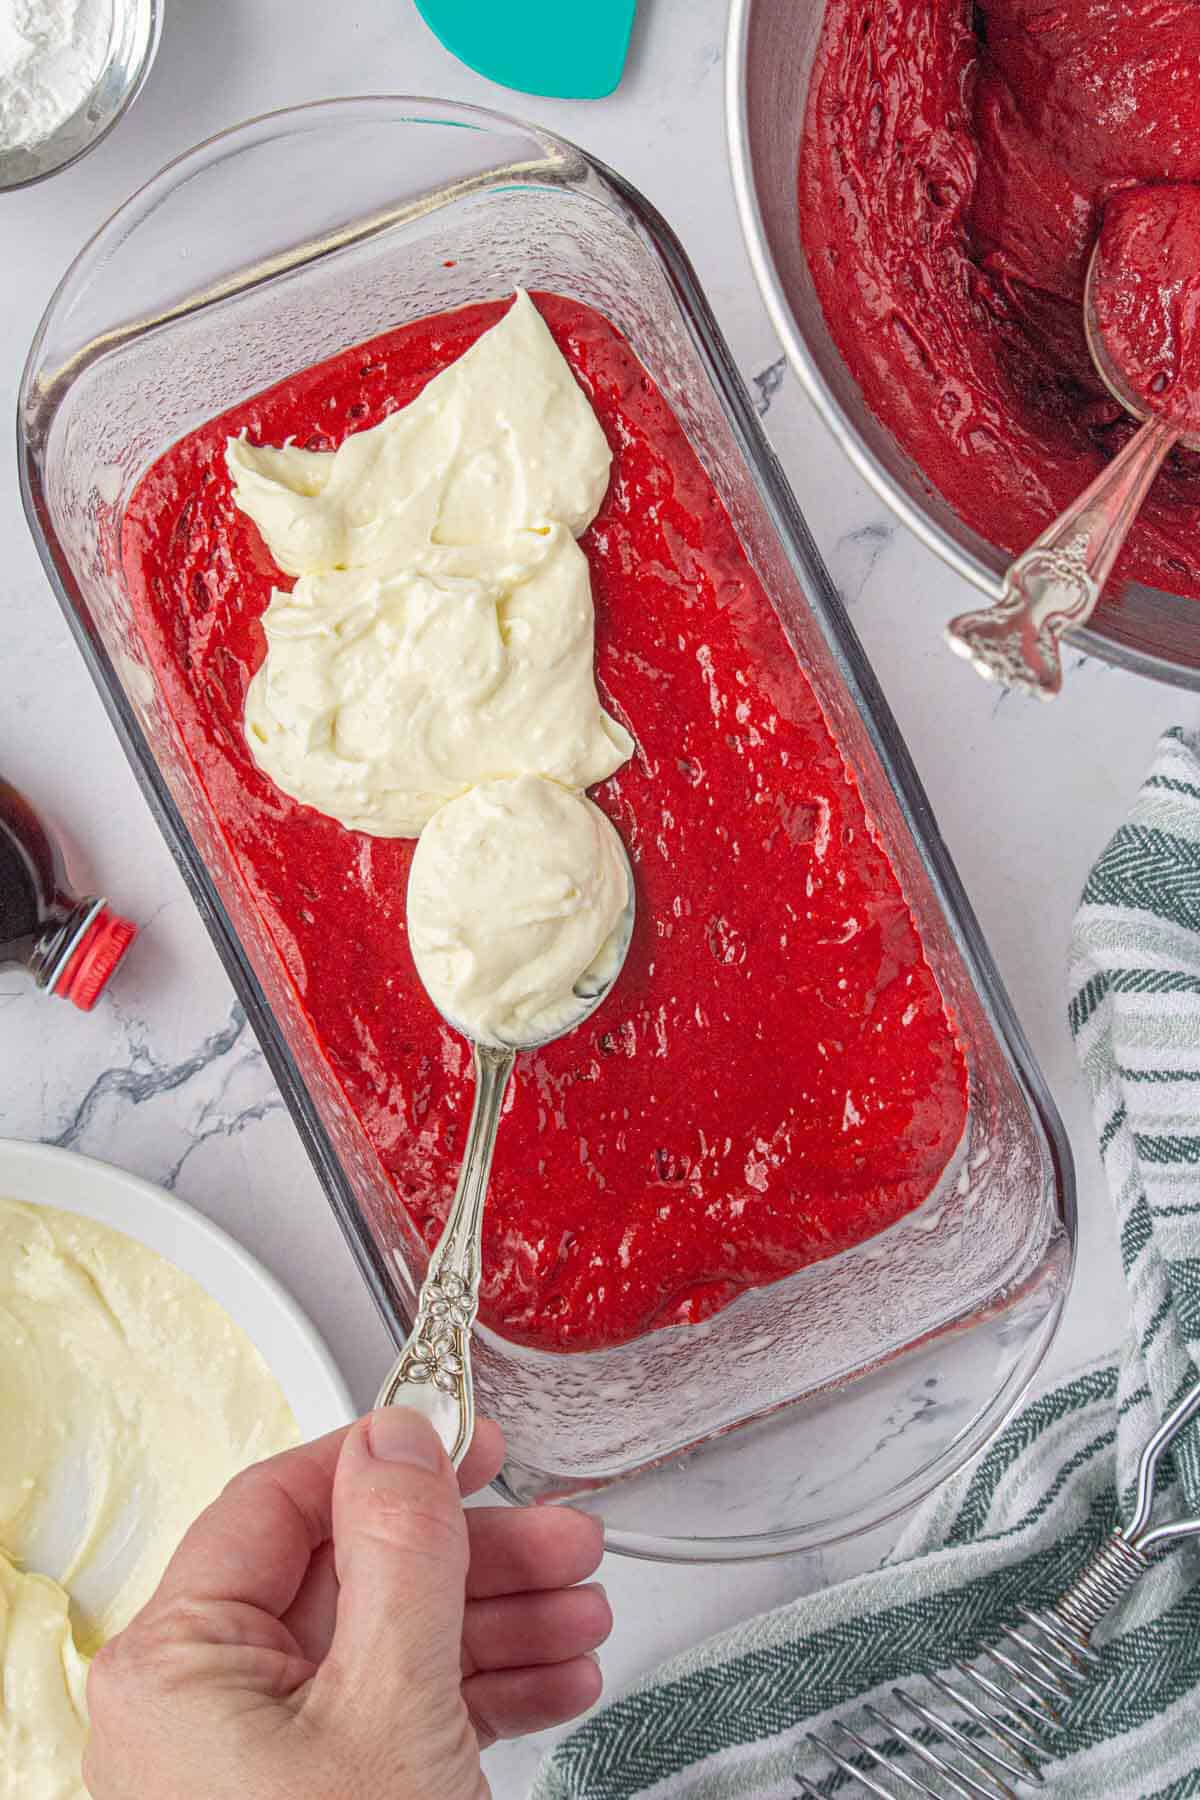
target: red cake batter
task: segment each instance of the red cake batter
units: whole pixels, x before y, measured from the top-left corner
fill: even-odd
[[[1100,339],[1113,366],[1142,407],[1194,432],[1200,421],[1200,187],[1189,185],[1157,185],[1124,190],[1107,203],[1097,249],[1093,301]]]
[[[1024,547],[1089,483],[1134,429],[1092,371],[1082,331],[1082,293],[1087,262],[1107,199],[1132,184],[1200,181],[1200,3],[1187,0],[829,0],[810,95],[800,163],[800,220],[805,247],[831,332],[870,405],[963,519],[1011,552]],[[1200,595],[1200,459],[1178,451],[1157,482],[1117,567],[1117,574],[1191,596]]]
[[[710,1314],[748,1287],[771,1281],[884,1229],[928,1195],[965,1127],[965,1064],[890,865],[873,838],[859,794],[713,489],[669,409],[622,338],[594,311],[555,296],[537,301],[594,407],[615,453],[609,493],[584,542],[595,584],[597,669],[605,703],[633,728],[635,759],[594,793],[628,845],[639,889],[636,936],[616,990],[584,1029],[521,1060],[501,1132],[487,1213],[483,1319],[511,1338],[556,1349],[588,1349]],[[255,528],[234,506],[222,454],[227,437],[246,428],[253,442],[329,448],[408,402],[503,313],[500,301],[422,320],[310,369],[189,434],[144,476],[125,516],[124,559],[133,601],[167,703],[238,867],[302,1002],[316,1042],[404,1208],[432,1246],[452,1198],[471,1102],[470,1056],[421,991],[405,939],[405,889],[413,843],[358,835],[283,796],[254,765],[241,732],[245,687],[265,653],[260,618],[280,577]]]

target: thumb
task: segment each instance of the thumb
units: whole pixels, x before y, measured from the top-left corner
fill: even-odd
[[[415,1411],[392,1406],[369,1415],[349,1431],[338,1459],[333,1488],[333,1539],[339,1587],[335,1630],[330,1652],[317,1677],[316,1688],[333,1681],[343,1698],[353,1694],[356,1706],[368,1705],[381,1723],[416,1705],[427,1718],[433,1701],[458,1701],[461,1676],[461,1647],[469,1550],[465,1518],[454,1470],[432,1426]]]

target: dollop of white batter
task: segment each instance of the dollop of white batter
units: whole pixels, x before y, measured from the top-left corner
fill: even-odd
[[[240,1468],[298,1442],[297,1425],[275,1378],[245,1334],[198,1284],[148,1248],[110,1228],[75,1214],[0,1199],[0,1800],[67,1800],[75,1794],[62,1769],[78,1783],[86,1659],[126,1624],[149,1598],[186,1529]]]
[[[477,1041],[494,1044],[526,1043],[556,1034],[578,1017],[581,991],[604,980],[607,953],[629,902],[629,880],[619,836],[604,814],[585,797],[535,775],[484,782],[439,809],[422,834],[411,867],[408,894],[409,941],[423,983],[442,1012]]]
[[[607,486],[611,457],[603,429],[529,296],[520,292],[504,317],[405,408],[329,453],[228,442],[226,456],[237,504],[255,522],[279,567],[299,577],[291,594],[275,590],[263,621],[268,649],[246,697],[245,732],[256,762],[284,792],[358,830],[384,836],[416,836],[441,804],[492,777],[536,772],[579,790],[612,774],[633,752],[630,736],[599,704],[593,669],[594,614],[587,560],[574,541],[594,519]]]
[[[440,804],[496,773],[535,770],[580,789],[614,772],[631,752],[628,736],[598,705],[593,672],[593,611],[587,560],[570,534],[557,524],[531,539],[525,561],[510,564],[511,584],[405,570],[383,575],[367,569],[301,579],[292,595],[276,593],[263,619],[269,652],[246,697],[246,732],[255,757],[282,790],[357,830],[382,836],[416,836]]]

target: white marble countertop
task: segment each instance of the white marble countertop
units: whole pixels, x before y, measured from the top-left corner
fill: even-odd
[[[998,696],[941,647],[940,624],[965,601],[962,585],[892,521],[836,451],[782,364],[743,250],[726,167],[722,106],[724,0],[643,0],[629,68],[619,93],[603,102],[565,104],[512,95],[473,75],[443,51],[405,0],[168,0],[161,53],[141,101],[105,144],[76,168],[30,192],[0,196],[0,411],[12,419],[24,350],[55,284],[81,243],[137,184],[196,140],[253,112],[364,90],[440,94],[535,116],[613,163],[661,208],[690,253],[899,720],[1015,1005],[1065,1118],[1077,1156],[1082,1212],[1081,1268],[1053,1365],[1068,1366],[1117,1337],[1125,1303],[1110,1215],[1064,1016],[1064,956],[1072,910],[1089,864],[1122,816],[1164,727],[1200,723],[1200,700],[1093,662],[1072,669],[1066,695],[1052,708]],[[193,906],[143,803],[44,580],[19,505],[10,433],[5,433],[0,485],[4,556],[0,569],[0,771],[34,797],[68,839],[79,884],[109,893],[146,931],[113,993],[90,1018],[31,995],[15,977],[0,976],[0,1133],[74,1146],[164,1184],[237,1235],[288,1285],[324,1333],[362,1406],[370,1404],[389,1346]],[[611,1691],[697,1638],[863,1563],[882,1547],[867,1543],[824,1557],[702,1572],[609,1560],[606,1575],[618,1622],[603,1656]],[[524,1796],[540,1745],[533,1740],[490,1752],[487,1765],[497,1800]]]

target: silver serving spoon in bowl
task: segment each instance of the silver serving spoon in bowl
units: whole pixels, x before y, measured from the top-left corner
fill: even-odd
[[[950,649],[969,660],[979,674],[1047,700],[1057,696],[1062,684],[1060,641],[1066,632],[1084,625],[1094,610],[1123,543],[1165,458],[1177,444],[1200,450],[1200,418],[1193,436],[1176,420],[1150,413],[1133,393],[1105,348],[1095,304],[1100,268],[1099,240],[1089,262],[1084,301],[1085,334],[1093,363],[1106,388],[1126,412],[1141,422],[1141,429],[1069,508],[1009,567],[1000,597],[992,606],[959,614],[945,629]]]
[[[453,1204],[422,1283],[413,1327],[376,1399],[377,1408],[399,1403],[420,1412],[432,1422],[456,1468],[471,1445],[475,1420],[470,1338],[476,1316],[482,1267],[481,1246],[485,1202],[502,1106],[517,1055],[555,1041],[584,1023],[607,997],[622,970],[631,941],[635,916],[635,886],[627,852],[621,844],[628,896],[624,911],[601,952],[575,984],[572,995],[577,1004],[551,1031],[501,1046],[478,1042],[458,1021],[443,1013],[449,1023],[472,1043],[475,1085],[472,1117]]]

